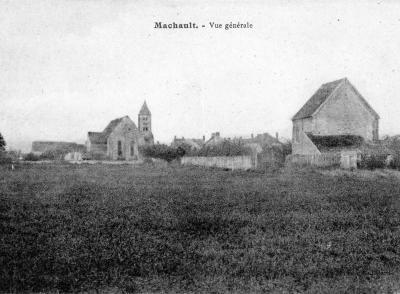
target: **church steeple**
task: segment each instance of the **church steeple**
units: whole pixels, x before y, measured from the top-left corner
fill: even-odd
[[[145,100],[139,112],[138,117],[138,122],[139,132],[147,133],[148,131],[150,134],[151,130],[151,113],[147,105],[146,101]]]
[[[151,113],[147,105],[146,101],[145,100],[140,110],[139,115],[150,115],[151,117]]]

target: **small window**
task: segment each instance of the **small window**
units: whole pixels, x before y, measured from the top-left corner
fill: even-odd
[[[144,127],[143,129],[144,131],[148,131],[148,127]]]
[[[122,156],[122,142],[120,141],[118,141],[118,156]]]
[[[134,156],[134,147],[132,144],[130,147],[130,156]]]

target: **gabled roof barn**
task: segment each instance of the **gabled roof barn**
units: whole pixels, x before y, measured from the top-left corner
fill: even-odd
[[[379,118],[379,115],[375,111],[362,96],[354,86],[349,82],[347,78],[336,80],[322,85],[293,117],[292,120],[304,119],[305,118],[312,117],[317,111],[328,99],[332,94],[341,84],[346,83],[356,94],[369,111],[376,117]]]

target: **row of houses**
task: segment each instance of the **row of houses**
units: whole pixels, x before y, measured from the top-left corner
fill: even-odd
[[[180,146],[185,145],[189,146],[195,150],[198,150],[204,147],[211,146],[216,146],[226,141],[241,143],[248,146],[257,146],[261,147],[266,145],[271,146],[275,144],[281,144],[278,137],[278,132],[275,137],[271,136],[269,133],[257,134],[255,137],[252,133],[249,137],[222,137],[220,132],[213,132],[207,142],[204,135],[202,139],[194,138],[185,138],[183,137],[179,138],[175,136],[171,144],[171,146],[176,148]]]
[[[246,137],[222,137],[219,131],[211,134],[211,137],[206,141],[204,135],[202,139],[184,138],[178,138],[176,136],[171,144],[171,146],[175,148],[181,147],[186,150],[190,148],[189,152],[186,152],[186,156],[204,157],[219,157],[229,155],[228,157],[245,155],[251,157],[251,160],[253,167],[259,166],[280,164],[284,162],[286,149],[283,143],[279,141],[278,132],[274,137],[267,133],[258,134],[255,136],[252,134]],[[242,162],[243,159],[231,159],[235,162]],[[204,159],[203,161],[208,163],[213,162],[213,160],[209,161]],[[199,162],[199,160],[197,159],[193,161]]]
[[[347,78],[343,78],[335,81],[323,84],[307,101],[292,118],[293,129],[292,134],[292,155],[297,157],[306,156],[317,156],[327,152],[336,152],[355,149],[359,147],[361,138],[363,142],[370,144],[379,141],[379,116]],[[102,132],[88,132],[86,146],[86,152],[98,155],[111,160],[134,160],[140,158],[139,147],[154,144],[154,137],[152,132],[151,113],[145,101],[138,115],[138,126],[127,116],[112,120]],[[205,136],[201,138],[179,138],[175,137],[170,146],[176,147],[185,144],[196,150],[206,146],[214,146],[222,143],[227,140],[235,142],[240,142],[254,150],[256,154],[261,153],[266,149],[282,145],[277,134],[275,137],[265,133],[245,138],[240,137],[230,138],[223,138],[219,132],[211,133],[211,138],[206,141]],[[34,152],[42,152],[48,148],[53,148],[54,144],[42,142],[34,142],[32,148]]]

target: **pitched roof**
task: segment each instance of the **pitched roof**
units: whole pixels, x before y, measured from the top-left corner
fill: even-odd
[[[204,145],[205,141],[202,139],[191,139],[193,142],[200,146],[200,147]]]
[[[342,82],[346,80],[346,78],[344,78],[335,81],[323,84],[295,115],[292,119],[293,120],[301,119],[304,118],[311,117],[314,113],[326,100],[332,93]]]
[[[111,121],[103,131],[103,135],[107,138],[118,125],[126,116],[124,117],[115,119]]]
[[[353,85],[349,82],[347,78],[342,79],[338,80],[321,85],[321,87],[314,94],[295,115],[292,119],[293,120],[301,119],[311,117],[319,108],[331,95],[334,91],[337,88],[344,82],[354,91],[364,105],[375,117],[379,119],[379,116],[373,108],[369,104]]]
[[[145,100],[139,112],[139,115],[151,115],[151,113],[146,103],[146,102]]]
[[[176,146],[182,145],[183,144],[187,144],[191,146],[192,148],[199,149],[204,145],[204,141],[201,139],[195,139],[185,138],[181,137],[183,138],[174,138],[174,139],[171,145]]]
[[[89,139],[91,143],[100,144],[106,144],[109,136],[124,118],[129,118],[129,116],[125,116],[123,117],[112,120],[102,132],[88,132],[88,139]],[[134,124],[136,129],[136,125],[133,123]]]

